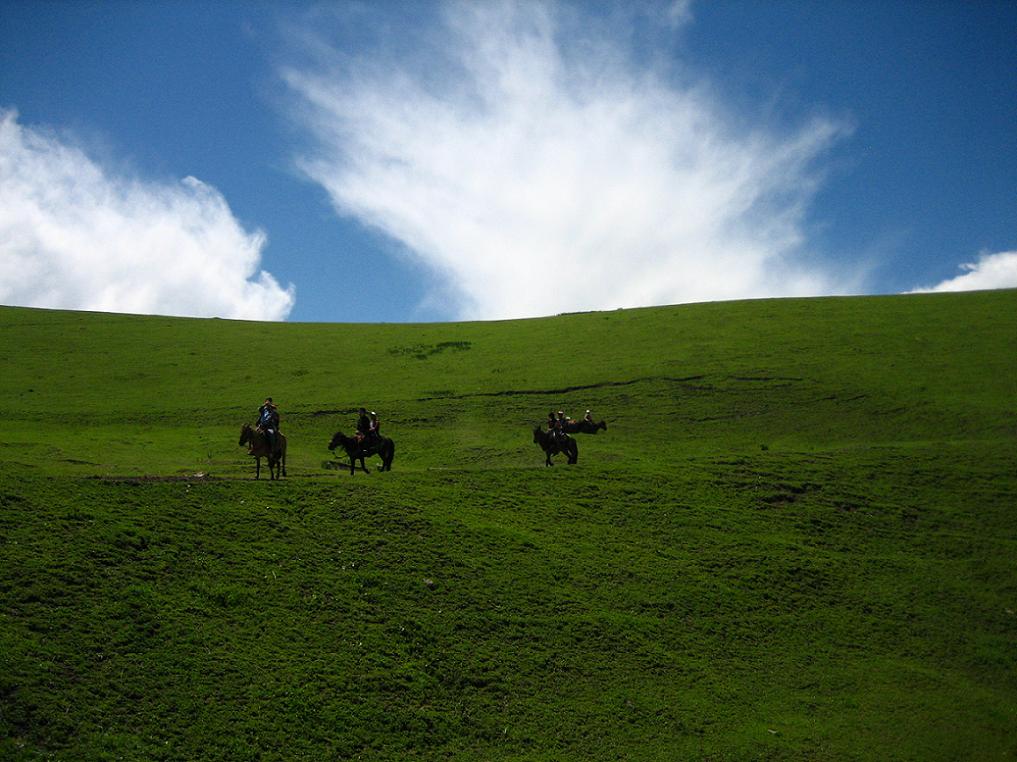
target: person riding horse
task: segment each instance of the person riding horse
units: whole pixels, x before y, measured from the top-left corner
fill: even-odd
[[[359,411],[359,416],[357,424],[355,437],[359,445],[366,448],[376,444],[380,441],[380,425],[377,413],[371,411],[369,414],[365,407],[361,407]]]
[[[267,397],[263,405],[259,408],[257,422],[257,429],[263,432],[267,439],[269,447],[272,452],[276,451],[278,447],[278,439],[277,434],[279,430],[279,426],[280,418],[277,407],[274,403],[271,397]]]
[[[563,410],[559,410],[557,414],[557,427],[561,436],[559,440],[563,442],[569,438],[568,433],[568,426],[573,420],[565,414]]]
[[[565,424],[567,420],[563,411],[559,410],[556,418],[553,409],[548,415],[548,429],[555,441],[562,445],[570,438],[565,430]]]

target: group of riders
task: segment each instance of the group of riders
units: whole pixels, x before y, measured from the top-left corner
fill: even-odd
[[[265,436],[270,452],[277,452],[278,444],[280,417],[277,406],[271,397],[267,397],[258,410],[256,430]],[[368,449],[380,442],[380,423],[377,413],[361,407],[358,414],[358,419],[354,436],[360,448]]]
[[[547,429],[553,440],[560,445],[564,445],[565,442],[570,439],[569,435],[569,431],[575,431],[577,422],[565,414],[563,410],[558,410],[556,414],[553,410],[548,413]],[[582,420],[592,425],[593,421],[591,411],[587,409]]]
[[[270,451],[275,452],[277,448],[280,419],[278,409],[271,397],[267,397],[258,412],[256,429],[266,437]],[[354,436],[360,448],[368,449],[380,442],[380,423],[377,413],[361,407],[358,412],[358,418]],[[569,429],[574,431],[577,423],[562,410],[552,411],[548,412],[547,429],[556,443],[563,445],[569,438]],[[593,421],[590,409],[586,411],[583,421],[592,425]]]

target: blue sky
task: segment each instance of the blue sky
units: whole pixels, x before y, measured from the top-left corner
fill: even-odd
[[[1017,4],[1010,2],[849,2],[483,3],[0,2],[0,304],[297,321],[418,321],[520,317],[569,311],[737,298],[1017,286]]]

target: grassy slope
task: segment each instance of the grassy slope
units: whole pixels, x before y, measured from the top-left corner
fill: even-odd
[[[1017,756],[1017,446],[1017,291],[956,295],[745,302],[588,314],[518,322],[406,326],[260,324],[0,309],[0,417],[0,754],[19,756],[166,758],[666,758],[949,759]],[[330,433],[350,428],[361,403],[379,411],[398,448],[393,473],[350,476],[323,469]],[[267,393],[280,402],[290,443],[289,480],[256,483],[236,436]],[[608,418],[609,432],[580,439],[580,465],[545,470],[529,429],[558,407]],[[157,481],[130,477],[196,475],[218,478]]]

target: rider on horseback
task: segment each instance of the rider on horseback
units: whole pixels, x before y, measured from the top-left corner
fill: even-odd
[[[554,411],[549,412],[548,417],[548,430],[551,434],[553,439],[559,446],[563,446],[569,438],[565,430],[565,426],[566,418],[563,411],[559,410],[556,418]]]
[[[363,406],[359,411],[359,416],[356,428],[355,438],[359,446],[365,448],[377,445],[380,439],[380,425],[377,414],[373,411],[369,413]]]
[[[370,419],[367,409],[361,406],[358,413],[358,420],[356,426],[356,431],[362,434],[366,434],[369,429],[370,423]]]
[[[270,451],[274,453],[277,451],[278,443],[278,434],[280,418],[277,407],[273,402],[272,397],[267,397],[264,404],[258,409],[257,430],[261,431],[266,437]]]
[[[557,421],[556,421],[560,442],[564,443],[569,437],[567,432],[568,424],[571,423],[571,418],[565,415],[564,410],[559,410],[557,414]]]
[[[367,440],[368,446],[377,445],[380,440],[380,423],[377,412],[371,411],[370,414],[370,422],[367,435]]]

